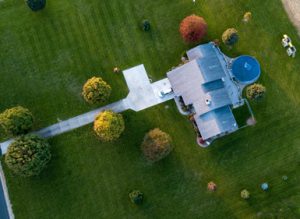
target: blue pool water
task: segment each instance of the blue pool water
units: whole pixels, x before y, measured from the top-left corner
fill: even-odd
[[[261,72],[259,62],[253,57],[244,55],[235,59],[232,65],[232,72],[236,80],[243,84],[250,84],[255,82],[259,77]]]

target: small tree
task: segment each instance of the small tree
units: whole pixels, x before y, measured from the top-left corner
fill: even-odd
[[[257,100],[255,101],[262,99],[265,95],[266,89],[263,85],[255,83],[256,84],[253,84],[247,87],[246,91],[246,95],[249,99],[253,100]]]
[[[12,136],[28,133],[26,132],[30,131],[33,125],[33,116],[31,112],[26,108],[19,106],[13,108],[5,110],[4,112],[0,114],[0,124],[7,135]]]
[[[26,0],[26,2],[29,8],[33,11],[37,11],[43,9],[46,5],[46,0]]]
[[[109,97],[111,93],[111,87],[100,77],[92,77],[84,84],[82,94],[84,98],[87,102],[91,104],[95,104],[104,103]]]
[[[129,193],[129,197],[132,203],[139,205],[142,204],[143,200],[143,193],[138,190],[133,190],[133,191]]]
[[[173,148],[171,144],[171,137],[166,133],[157,128],[155,128],[147,133],[144,138],[141,148],[146,159],[151,162],[155,162],[160,160],[164,158],[171,152]]]
[[[244,189],[243,191],[242,189],[240,196],[241,194],[241,198],[245,199],[249,199],[250,197],[250,192],[248,190]]]
[[[230,28],[225,31],[224,32],[222,36],[222,39],[223,43],[229,46],[233,46],[236,42],[237,43],[239,38],[237,30],[233,28]]]
[[[195,15],[191,15],[183,19],[180,25],[180,32],[182,37],[185,42],[190,43],[194,43],[199,41],[206,35],[207,31],[207,24],[204,18]]]
[[[114,140],[120,137],[120,136],[123,132],[125,128],[125,126],[123,118],[121,114],[118,114],[111,111],[104,111],[99,114],[96,118],[94,122],[94,130],[96,134],[100,139],[100,140],[105,141],[105,142]]]
[[[142,29],[145,31],[149,31],[151,28],[150,22],[147,20],[143,20],[142,25]]]
[[[14,142],[9,145],[8,150],[5,156],[5,162],[10,170],[17,175],[27,177],[39,175],[42,170],[46,167],[51,158],[50,145],[43,139],[35,135],[28,135],[22,136],[17,138]]]

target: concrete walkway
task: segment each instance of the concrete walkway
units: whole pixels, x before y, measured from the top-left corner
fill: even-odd
[[[171,93],[163,97],[159,97],[159,92],[164,89],[167,89],[171,87],[169,80],[166,78],[161,80],[154,83],[150,83],[147,73],[143,65],[140,65],[133,68],[124,71],[123,73],[130,92],[126,98],[99,108],[95,110],[85,113],[42,129],[38,131],[32,133],[45,138],[52,137],[75,129],[86,125],[94,122],[96,116],[101,112],[107,110],[111,110],[118,113],[131,109],[135,111],[140,111],[164,102],[174,98],[174,94]],[[13,139],[11,139],[0,144],[2,154],[6,153],[9,145],[12,143]]]
[[[86,125],[92,123],[95,119],[96,116],[101,112],[107,110],[111,110],[117,113],[119,113],[124,111],[128,109],[127,105],[125,103],[124,99],[121,100],[99,108],[97,109],[86,113],[55,124],[35,132],[32,132],[35,134],[45,138],[51,137],[56,135],[61,134]]]
[[[300,36],[300,0],[282,0],[282,2],[287,13],[290,19],[294,25],[296,27],[298,31],[298,35]]]
[[[124,98],[122,100],[115,102],[86,113],[80,115],[58,123],[42,129],[32,133],[42,137],[47,138],[67,132],[86,125],[92,123],[95,119],[96,116],[101,112],[109,109],[117,113],[119,113],[129,109]],[[13,139],[8,140],[8,141],[1,143],[1,149],[3,155],[7,152],[8,146],[12,143]]]

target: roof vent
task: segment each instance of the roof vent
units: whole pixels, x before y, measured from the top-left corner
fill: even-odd
[[[207,99],[205,101],[206,105],[210,105],[211,104],[211,100]]]

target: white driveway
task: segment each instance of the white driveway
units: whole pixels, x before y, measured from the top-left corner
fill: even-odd
[[[122,71],[129,89],[129,93],[125,100],[129,109],[136,111],[140,111],[147,108],[151,107],[169,100],[174,98],[174,94],[171,93],[163,97],[164,98],[159,97],[159,92],[163,90],[171,88],[171,84],[167,78],[161,80],[154,83],[151,83],[149,79],[146,71],[143,64],[135,67]]]

